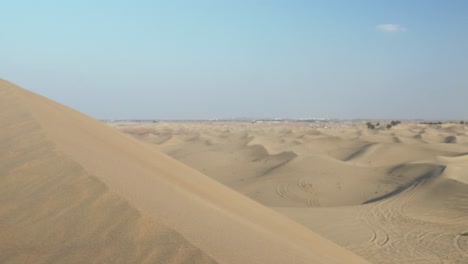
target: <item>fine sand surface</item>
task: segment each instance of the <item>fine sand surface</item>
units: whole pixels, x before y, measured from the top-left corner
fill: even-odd
[[[265,187],[257,187],[259,176],[232,178],[226,171],[216,179],[245,193],[245,196],[157,150],[154,146],[141,142],[85,115],[0,79],[0,263],[260,263],[367,263],[364,259],[317,234],[293,220],[262,204],[274,195],[267,191],[274,182],[266,177]],[[246,157],[259,157],[267,165],[250,167],[270,176],[275,170],[264,171],[265,168],[291,158],[291,154],[268,155],[263,148],[252,147],[253,151],[247,147]],[[176,153],[191,138],[175,137],[173,141],[166,141],[165,151]],[[209,161],[206,173],[211,174],[231,164],[219,156],[219,168],[215,168],[217,160]],[[438,162],[453,163],[453,177],[458,176],[457,169],[462,170],[460,158],[446,156]],[[319,228],[321,216],[317,221],[309,221],[307,216],[298,220],[323,233],[324,229]],[[187,153],[191,150],[200,150],[197,138],[192,138],[194,145],[188,144]],[[465,245],[465,239],[452,237],[461,251]],[[284,202],[284,209],[300,208],[292,203]],[[452,207],[450,212],[455,216],[459,207]],[[283,199],[278,199],[265,204],[271,206]],[[242,181],[253,181],[249,188]],[[329,203],[339,203],[340,199],[334,198]],[[434,219],[442,219],[443,215],[433,215]],[[219,137],[212,138],[228,143]],[[240,161],[239,165],[249,163]]]
[[[110,125],[147,143],[155,149],[162,151],[204,174],[293,219],[319,234],[343,246],[374,263],[468,263],[468,235],[461,235],[468,231],[468,127],[460,124],[426,125],[414,123],[401,124],[389,129],[368,130],[364,123],[277,123],[191,122],[141,123],[121,122]]]

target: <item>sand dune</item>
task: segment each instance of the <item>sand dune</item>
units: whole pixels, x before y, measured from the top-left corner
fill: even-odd
[[[191,154],[177,148],[182,141],[214,148],[223,140],[210,134],[193,133],[149,136],[143,129],[137,136],[168,147],[157,147],[142,143],[74,110],[22,89],[8,82],[0,80],[0,157],[0,197],[2,204],[0,208],[0,262],[5,263],[239,263],[367,263],[363,259],[314,233],[309,229],[175,160],[159,152],[158,148],[174,153]],[[249,176],[256,177],[270,173],[296,157],[292,150],[277,154],[268,153],[267,147],[246,146],[247,159],[255,163],[256,172]],[[245,141],[249,135],[234,135],[233,140]],[[238,184],[249,178],[239,177],[234,183]],[[229,130],[220,137],[231,137]]]
[[[139,139],[249,197],[297,221],[312,230],[375,263],[468,263],[468,236],[460,235],[468,231],[467,219],[468,201],[468,128],[459,124],[427,125],[413,123],[401,124],[390,129],[368,130],[364,123],[335,124],[285,123],[281,124],[269,123],[258,124],[242,123],[183,123],[132,124],[128,123],[125,130],[117,123],[112,126],[132,135],[131,129],[146,131],[138,135]]]

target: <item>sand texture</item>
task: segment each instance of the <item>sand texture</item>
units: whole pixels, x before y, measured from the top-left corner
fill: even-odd
[[[141,142],[79,112],[18,87],[6,81],[0,80],[0,234],[0,263],[367,263],[364,259],[315,233],[310,229],[324,230],[313,226],[321,223],[319,219],[307,227],[278,212],[279,208],[270,208],[264,201],[269,198],[268,185],[254,196],[255,188],[253,184],[251,190],[243,189],[242,178],[232,180],[232,184],[222,185],[231,179],[226,173],[215,180],[192,168],[166,155],[153,145]],[[264,155],[263,148],[246,154],[256,156],[258,150],[267,164],[276,164],[286,158],[290,158],[290,154],[276,156]],[[164,151],[177,152],[177,139],[184,144],[188,139],[175,137]],[[458,157],[448,158],[447,163],[459,164]],[[463,238],[458,238],[457,243],[461,249],[465,246]],[[216,169],[210,167],[206,174],[212,174]],[[219,163],[220,168],[231,165]],[[450,212],[456,213],[458,208],[454,207]],[[210,163],[216,166],[216,159]],[[292,208],[285,203],[284,208]],[[453,177],[459,174],[454,170]],[[261,170],[266,167],[254,167]]]
[[[110,125],[140,140],[254,200],[279,212],[374,263],[468,263],[468,235],[461,235],[468,231],[468,126],[457,124],[428,125],[408,122],[386,129],[369,130],[364,123],[287,123],[183,122],[141,123],[121,122]]]

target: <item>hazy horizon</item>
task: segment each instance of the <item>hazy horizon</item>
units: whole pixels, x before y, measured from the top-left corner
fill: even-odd
[[[160,1],[81,1],[72,3],[56,1],[15,1],[4,3],[4,13],[0,19],[0,62],[0,77],[99,119],[202,119],[247,117],[262,118],[297,118],[320,117],[344,119],[440,119],[461,120],[468,119],[466,100],[468,96],[468,2],[422,1],[360,1],[356,2],[334,1],[173,1],[169,3]]]

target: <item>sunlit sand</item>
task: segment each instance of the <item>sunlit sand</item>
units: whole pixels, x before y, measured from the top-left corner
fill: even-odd
[[[155,147],[132,138],[109,126],[71,109],[18,87],[0,79],[0,173],[0,231],[0,263],[260,263],[367,263],[362,258],[326,239],[294,220],[240,193],[194,169],[164,154]],[[464,246],[461,239],[457,245]]]

